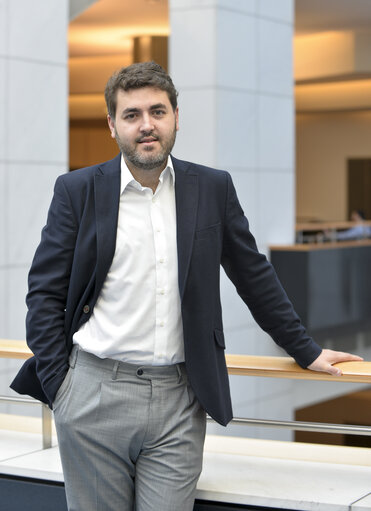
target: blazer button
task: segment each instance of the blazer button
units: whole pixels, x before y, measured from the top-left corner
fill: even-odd
[[[85,305],[83,308],[83,312],[86,314],[89,313],[90,309],[89,305]]]

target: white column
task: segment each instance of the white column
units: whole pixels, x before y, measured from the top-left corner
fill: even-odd
[[[68,75],[67,58],[68,0],[51,1],[47,0],[0,0],[0,221],[0,338],[25,339],[24,321],[26,312],[24,300],[27,288],[27,275],[35,249],[40,239],[40,231],[45,222],[56,176],[66,171],[68,166]],[[0,393],[4,394],[20,362],[0,360]],[[14,414],[19,409],[14,407]]]
[[[265,252],[271,243],[293,243],[295,214],[294,178],[294,116],[292,50],[293,24],[293,0],[174,0],[170,0],[170,73],[179,92],[180,130],[174,153],[178,157],[228,170],[232,175],[241,202],[261,250]],[[288,381],[233,377],[231,381],[235,416],[269,416],[275,418],[290,418],[292,405],[290,401],[291,385]],[[224,320],[228,353],[271,354],[284,354],[256,325],[231,284],[223,276],[222,283]],[[228,429],[228,434],[262,435],[258,431],[237,427]],[[264,437],[287,438],[289,434],[276,431],[272,434],[266,429]]]

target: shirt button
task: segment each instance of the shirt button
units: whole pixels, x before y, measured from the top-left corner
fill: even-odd
[[[137,371],[137,375],[139,376],[143,375],[143,370],[142,369],[138,369]]]
[[[160,292],[161,295],[164,295],[165,294],[165,290],[163,289],[161,289]]]
[[[164,322],[162,321],[158,324],[162,327],[164,326]]]
[[[161,264],[164,263],[164,259],[162,257],[159,261]]]
[[[152,198],[152,203],[156,203],[156,198]]]
[[[89,313],[90,309],[89,305],[84,305],[83,310],[83,311],[85,314]]]

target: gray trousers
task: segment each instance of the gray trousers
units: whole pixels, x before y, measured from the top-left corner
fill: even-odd
[[[108,359],[101,359],[75,347],[70,358],[70,369],[57,394],[53,407],[64,476],[69,511],[192,511],[196,486],[201,470],[206,420],[205,413],[198,402],[188,382],[184,364],[169,366],[137,366]]]

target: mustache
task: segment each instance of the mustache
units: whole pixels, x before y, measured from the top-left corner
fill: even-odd
[[[151,132],[146,132],[148,133],[143,133],[141,136],[136,138],[135,141],[135,142],[139,143],[143,141],[145,139],[151,137],[152,139],[157,141],[159,138]]]

